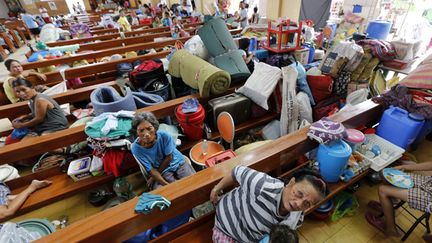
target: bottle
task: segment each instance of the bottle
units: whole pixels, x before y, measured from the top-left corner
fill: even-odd
[[[208,143],[206,139],[204,139],[202,143],[202,154],[204,158],[207,154],[208,150]]]

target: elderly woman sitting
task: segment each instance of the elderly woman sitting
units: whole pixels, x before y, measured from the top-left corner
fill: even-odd
[[[188,176],[194,174],[195,172],[191,165],[185,162],[185,159],[181,152],[176,149],[174,139],[166,132],[158,130],[159,126],[159,122],[153,114],[149,112],[137,113],[132,122],[132,126],[138,137],[132,145],[132,154],[151,176],[151,177],[148,183],[153,190],[161,186],[163,186]]]

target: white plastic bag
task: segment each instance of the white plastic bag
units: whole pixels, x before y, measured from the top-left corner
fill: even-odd
[[[11,222],[7,222],[5,223],[4,223],[0,231],[0,242],[5,243],[27,243],[38,239],[42,237],[40,234],[36,232],[30,232],[23,228],[18,226],[16,223]]]
[[[103,162],[101,158],[96,156],[92,156],[92,159],[90,167],[90,171],[91,173],[96,172],[102,171],[103,169]]]
[[[184,49],[193,55],[197,56],[203,59],[203,60],[207,60],[209,58],[209,54],[207,49],[204,44],[199,35],[195,35],[184,44]]]
[[[355,91],[351,93],[347,96],[346,103],[354,106],[355,105],[367,100],[369,94],[369,90],[364,88]]]

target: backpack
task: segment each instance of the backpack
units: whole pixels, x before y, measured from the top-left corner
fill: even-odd
[[[133,85],[137,88],[143,87],[147,85],[148,82],[155,79],[159,79],[164,81],[168,79],[166,78],[165,74],[164,69],[162,61],[158,59],[153,59],[155,60],[148,60],[143,62],[130,72],[129,73],[129,78]]]

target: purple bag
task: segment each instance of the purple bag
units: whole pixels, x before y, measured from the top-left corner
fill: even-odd
[[[326,117],[325,117],[320,120],[312,124],[308,132],[308,137],[317,141],[320,143],[327,143],[331,141],[343,138],[347,136],[346,130],[342,123],[338,123],[340,122],[335,122]]]

